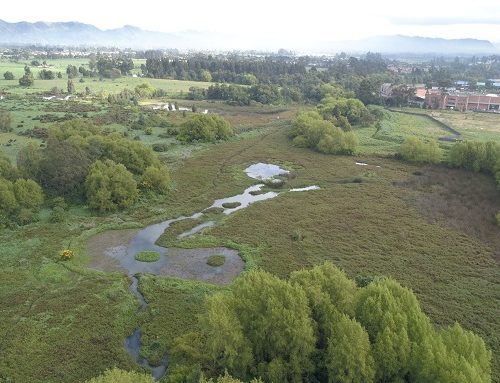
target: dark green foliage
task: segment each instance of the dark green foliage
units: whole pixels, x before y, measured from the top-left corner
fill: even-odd
[[[50,70],[42,69],[39,73],[39,78],[43,80],[51,80],[55,78],[56,76],[54,72]]]
[[[68,94],[72,94],[75,93],[75,87],[73,81],[70,79],[68,79],[67,84],[67,92]]]
[[[298,113],[296,118],[293,123],[291,134],[294,145],[301,147],[306,147],[317,150],[323,153],[332,154],[353,154],[358,144],[357,138],[353,132],[344,132],[339,128],[333,125],[331,122],[324,120],[322,116],[316,111]]]
[[[0,132],[8,132],[12,131],[12,120],[10,112],[0,110]]]
[[[200,141],[209,142],[214,142],[218,140],[226,140],[234,135],[234,130],[224,118],[214,115],[192,115],[190,119],[183,124],[180,130],[177,138],[181,141],[186,142]]]
[[[132,175],[123,164],[118,164],[111,160],[106,160],[102,161],[98,160],[92,165],[88,174],[85,180],[85,186],[88,206],[101,212],[112,211],[129,207],[135,202],[138,196],[137,184]]]
[[[442,155],[442,151],[439,147],[436,141],[423,142],[422,140],[417,137],[408,137],[403,142],[400,147],[400,154],[402,158],[406,160],[411,162],[430,163],[439,163],[441,159]]]
[[[484,382],[491,382],[491,354],[480,337],[462,329],[458,324],[441,330],[435,330],[427,317],[422,311],[414,294],[391,279],[377,279],[362,289],[329,262],[311,269],[292,273],[288,282],[261,271],[251,272],[237,280],[230,291],[216,294],[207,299],[206,312],[200,318],[201,333],[197,336],[193,334],[181,339],[175,354],[189,363],[200,363],[209,376],[221,375],[224,370],[236,377],[247,380],[253,377],[262,377],[265,381],[294,382],[311,381],[356,383],[375,382]],[[188,353],[188,346],[202,351],[197,354]]]
[[[77,67],[74,65],[68,65],[66,70],[67,76],[68,74],[68,79],[72,79],[73,78],[78,77],[79,72]]]
[[[25,73],[20,79],[19,77],[19,82],[20,86],[25,87],[29,87],[33,85],[34,83],[34,78],[32,73],[30,71],[29,73]]]
[[[156,143],[152,145],[152,147],[153,151],[158,152],[166,152],[168,149],[169,145],[165,143]]]
[[[3,75],[5,80],[14,80],[15,78],[12,72],[8,71],[6,71]]]
[[[51,194],[72,198],[79,198],[83,196],[83,190],[82,186],[88,171],[91,161],[88,152],[76,144],[69,141],[62,141],[55,138],[49,138],[46,149],[43,150],[43,156],[39,164],[39,170],[36,169],[37,163],[31,163],[26,168],[25,166],[24,171],[32,172],[38,175],[37,179],[46,190]]]
[[[225,256],[223,255],[212,255],[207,259],[207,263],[209,266],[216,267],[222,266],[225,262]]]
[[[232,209],[237,207],[241,205],[241,203],[239,202],[225,202],[227,203],[223,203],[222,206],[223,208]]]

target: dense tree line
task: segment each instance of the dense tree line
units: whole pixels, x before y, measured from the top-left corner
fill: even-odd
[[[454,167],[461,168],[476,172],[482,172],[494,176],[496,180],[498,189],[500,190],[500,145],[497,143],[492,141],[486,142],[465,141],[456,143],[450,150],[449,155],[449,164]]]
[[[145,64],[141,68],[145,76],[156,78],[169,78],[181,80],[208,81],[222,82],[252,85],[258,81],[263,82],[275,82],[276,79],[284,75],[305,74],[306,70],[305,62],[299,59],[295,60],[291,60],[287,58],[271,57],[260,58],[254,57],[250,58],[246,58],[235,56],[230,57],[205,55],[196,55],[185,59],[179,58],[162,57],[160,58],[148,58]]]
[[[258,377],[270,382],[412,382],[441,382],[446,383],[491,382],[491,354],[480,337],[456,325],[436,330],[422,310],[414,294],[390,278],[375,279],[364,287],[359,287],[341,271],[329,263],[310,269],[292,273],[289,280],[282,280],[264,271],[253,271],[236,280],[231,290],[217,293],[207,299],[205,312],[199,318],[200,331],[185,335],[177,340],[173,355],[184,366],[176,368],[185,372],[201,369],[206,375],[215,377],[228,374],[244,382]]]

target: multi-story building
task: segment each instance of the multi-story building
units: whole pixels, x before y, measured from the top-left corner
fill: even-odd
[[[425,106],[435,109],[448,109],[462,111],[500,112],[500,96],[495,94],[482,95],[480,94],[451,92],[449,93],[436,89],[430,89],[426,91],[425,100]]]

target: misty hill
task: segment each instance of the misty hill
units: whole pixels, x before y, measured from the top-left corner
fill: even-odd
[[[352,52],[364,52],[369,51],[385,53],[428,54],[450,55],[455,54],[490,54],[499,52],[497,47],[487,40],[469,39],[454,39],[432,38],[412,36],[393,35],[395,36],[381,36],[355,41],[334,42],[323,47],[326,51],[337,52],[341,51]]]
[[[0,20],[0,44],[19,45],[99,46],[110,46],[122,48],[140,48],[144,49],[159,48],[204,49],[240,49],[242,42],[233,35],[225,35],[213,33],[190,32],[174,33],[167,33],[148,31],[129,25],[116,29],[102,30],[92,25],[76,22],[57,22],[53,23],[43,22],[30,23],[26,22],[11,23]],[[299,49],[308,52],[365,52],[369,51],[385,53],[436,54],[444,55],[461,54],[485,54],[498,53],[499,49],[487,40],[465,39],[451,39],[398,36],[389,36],[374,37],[362,40],[326,43],[316,43],[312,41],[306,46],[290,46],[289,49]],[[264,41],[261,48],[269,48],[270,41]]]
[[[180,48],[185,46],[193,36],[187,35],[183,36],[179,35],[158,32],[146,31],[136,27],[130,26],[126,26],[116,29],[102,30],[92,25],[76,22],[58,22],[54,23],[40,22],[32,23],[26,22],[10,23],[0,20],[0,44],[31,45],[92,46],[105,46],[139,48]]]

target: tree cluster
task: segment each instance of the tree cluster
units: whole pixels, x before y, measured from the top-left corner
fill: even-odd
[[[78,200],[85,198],[91,208],[103,212],[129,207],[137,200],[140,190],[163,194],[167,193],[170,180],[168,169],[160,163],[155,153],[143,143],[126,139],[123,135],[116,133],[106,134],[93,125],[81,120],[72,120],[49,129],[49,136],[45,150],[32,145],[20,149],[17,160],[18,168],[22,174],[38,181],[49,195]]]
[[[0,227],[14,223],[21,224],[26,224],[35,220],[44,199],[44,194],[41,187],[37,183],[31,179],[20,178],[19,173],[15,167],[11,165],[10,161],[0,153]]]
[[[244,382],[258,377],[267,382],[343,382],[347,383],[396,382],[422,383],[427,382],[460,383],[491,381],[491,354],[480,337],[457,325],[435,329],[427,316],[423,313],[413,292],[388,277],[376,279],[364,287],[359,287],[341,271],[329,263],[310,269],[292,273],[289,280],[282,280],[264,271],[253,271],[236,280],[231,290],[217,293],[207,298],[205,311],[199,318],[200,330],[177,339],[174,355],[182,364],[202,369],[208,376],[220,376],[227,373]]]
[[[316,111],[299,112],[292,125],[290,136],[293,140],[293,144],[297,146],[310,148],[326,154],[353,154],[358,144],[358,140],[355,134],[349,131],[345,132],[340,128],[336,126],[330,121],[326,120]]]
[[[493,141],[485,142],[469,141],[457,142],[450,150],[449,155],[449,164],[454,167],[462,168],[476,172],[481,172],[495,176],[497,187],[500,191],[500,145]]]

